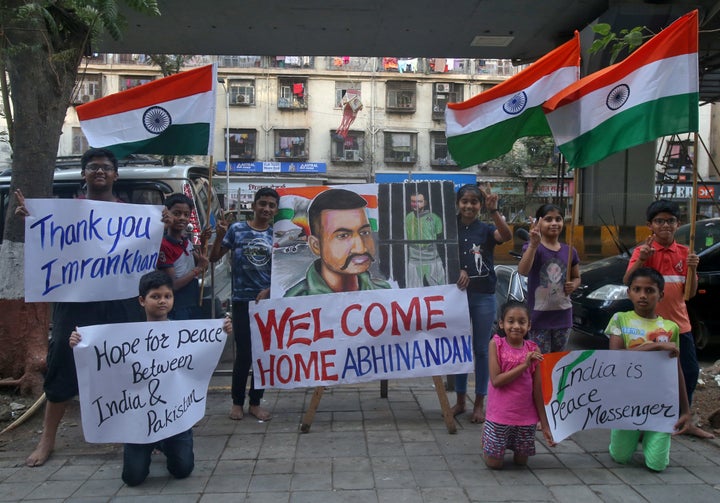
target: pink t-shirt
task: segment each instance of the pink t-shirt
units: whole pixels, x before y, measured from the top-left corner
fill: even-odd
[[[534,425],[540,420],[533,400],[533,374],[537,365],[537,361],[533,360],[529,368],[524,371],[521,375],[512,382],[499,388],[493,387],[492,382],[488,383],[486,418],[495,423],[507,425],[522,426]],[[537,344],[525,339],[522,348],[515,348],[509,345],[505,338],[495,334],[493,338],[497,348],[498,361],[501,373],[507,372],[525,361],[527,353],[538,350]]]

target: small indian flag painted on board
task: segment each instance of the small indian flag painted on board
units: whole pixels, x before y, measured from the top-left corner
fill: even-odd
[[[282,221],[288,221],[303,229],[305,235],[310,235],[310,231],[308,219],[308,210],[312,201],[317,195],[330,189],[343,189],[358,193],[367,203],[366,210],[371,228],[376,233],[378,229],[378,207],[377,184],[353,184],[340,186],[317,186],[280,188],[276,189],[280,196],[279,210],[275,218],[275,227]]]
[[[109,148],[119,159],[134,153],[168,155],[209,155],[212,150],[216,103],[217,68],[214,64],[173,75],[81,105],[76,108],[81,127],[91,146]]]

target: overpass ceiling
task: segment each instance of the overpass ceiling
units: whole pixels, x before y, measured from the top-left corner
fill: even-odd
[[[355,0],[158,0],[162,16],[148,17],[123,9],[129,23],[121,41],[103,38],[93,47],[94,52],[236,55],[378,56],[413,57],[498,58],[527,63],[543,55],[570,38],[575,28],[583,33],[583,49],[589,46],[592,36],[585,28],[596,20],[610,23],[615,30],[642,25],[658,30],[689,10],[699,7],[701,24],[701,91],[704,101],[717,101],[720,97],[720,35],[706,30],[720,29],[720,0]],[[583,69],[594,71],[591,58],[587,58],[590,64]],[[596,56],[596,66],[606,65]]]

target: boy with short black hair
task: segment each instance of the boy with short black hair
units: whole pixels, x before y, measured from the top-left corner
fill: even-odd
[[[224,221],[219,221],[216,229],[217,235],[209,254],[209,260],[216,263],[226,252],[231,251],[233,284],[232,307],[236,350],[231,387],[232,405],[229,417],[234,420],[241,420],[244,416],[244,406],[247,382],[252,364],[252,348],[249,309],[249,303],[269,298],[271,281],[270,277],[273,246],[273,221],[278,211],[280,195],[273,188],[262,187],[255,193],[252,205],[253,215],[251,220],[234,222],[230,226]],[[251,379],[249,398],[249,413],[261,421],[271,420],[272,414],[260,405],[264,393],[263,389],[255,389],[253,379]]]
[[[613,350],[625,349],[639,351],[668,351],[670,357],[676,358],[679,353],[679,329],[677,324],[672,321],[664,319],[656,314],[656,307],[663,296],[664,278],[655,270],[648,267],[642,267],[634,270],[629,276],[628,296],[633,304],[633,311],[615,313],[604,332],[609,336],[609,349]],[[657,472],[664,470],[670,462],[671,433],[637,430],[611,430],[609,453],[616,462],[625,464],[630,461],[642,436],[642,446],[646,467]],[[688,428],[691,418],[685,384],[682,371],[678,362],[677,368],[680,405],[680,416],[674,427],[676,434],[684,433]]]
[[[146,444],[124,444],[122,479],[128,486],[136,486],[144,482],[148,475],[152,452],[156,449],[164,453],[167,459],[166,464],[168,471],[176,478],[180,479],[188,477],[194,469],[194,458],[192,428],[157,442]],[[142,276],[139,283],[139,294],[138,301],[145,311],[147,322],[158,322],[169,321],[169,313],[174,308],[173,279],[162,271],[153,271]],[[82,340],[81,336],[77,331],[73,331],[70,337],[69,344],[71,348],[77,345]],[[226,318],[223,328],[226,333],[232,334],[232,324],[230,319]]]
[[[666,283],[664,296],[657,306],[657,313],[665,319],[672,320],[680,327],[680,362],[684,375],[688,400],[691,405],[693,395],[699,375],[699,368],[691,325],[685,301],[685,289],[688,270],[692,271],[689,287],[690,297],[694,297],[698,287],[696,270],[699,264],[699,257],[687,247],[676,242],[674,236],[680,222],[680,209],[677,202],[661,199],[650,204],[646,210],[647,224],[652,232],[644,244],[636,247],[629,262],[624,278],[626,285],[632,272],[641,267],[651,267],[662,275]],[[688,429],[688,433],[701,438],[714,438],[712,434],[701,429],[693,422]]]
[[[172,286],[175,296],[174,310],[171,317],[175,320],[200,319],[203,315],[199,297],[200,291],[198,277],[202,275],[208,264],[207,257],[196,250],[194,245],[186,235],[187,228],[194,206],[193,200],[184,194],[176,193],[167,197],[164,204],[167,209],[168,223],[161,245],[157,267],[172,278]],[[201,249],[208,236],[205,231],[201,239]]]
[[[68,346],[68,339],[74,328],[78,326],[141,321],[143,317],[142,311],[134,298],[91,302],[53,302],[52,327],[51,336],[48,347],[47,364],[43,387],[47,399],[43,421],[42,433],[38,444],[25,461],[26,466],[35,467],[43,465],[47,460],[53,451],[59,426],[69,401],[79,393],[73,352]],[[113,192],[114,183],[118,178],[118,162],[112,151],[104,148],[91,148],[84,153],[81,159],[81,172],[85,185],[85,193],[83,198],[90,200],[122,203]],[[22,192],[16,190],[18,205],[15,211],[16,216],[25,217],[29,215]]]

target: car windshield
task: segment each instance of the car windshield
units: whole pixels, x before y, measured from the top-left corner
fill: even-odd
[[[696,222],[695,243],[694,249],[697,254],[712,246],[716,243],[720,242],[720,219],[715,218]],[[689,245],[690,225],[687,224],[679,227],[675,235],[676,241],[682,244]]]

